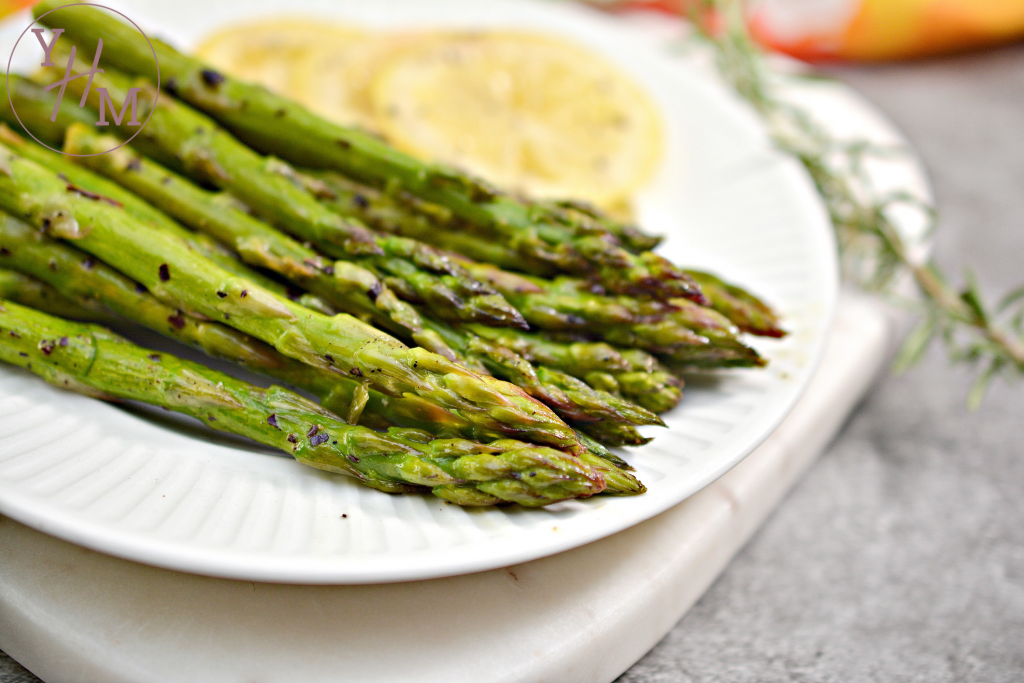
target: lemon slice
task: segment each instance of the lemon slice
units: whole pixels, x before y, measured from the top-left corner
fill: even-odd
[[[393,54],[420,39],[414,34],[367,35],[362,39],[325,43],[304,53],[295,64],[291,94],[316,112],[343,125],[355,125],[370,129],[378,128],[370,95],[370,88],[380,67],[388,62]]]
[[[241,79],[262,84],[277,93],[288,94],[292,91],[297,70],[307,52],[363,39],[365,33],[359,29],[312,19],[294,19],[274,18],[236,25],[218,32],[205,39],[195,52],[199,58]]]
[[[643,90],[601,57],[568,43],[537,35],[502,32],[436,36],[400,51],[380,68],[369,92],[378,125],[391,142],[414,154],[458,165],[496,183],[541,196],[576,197],[607,206],[621,201],[649,178],[658,163],[662,141],[661,122],[655,105]]]

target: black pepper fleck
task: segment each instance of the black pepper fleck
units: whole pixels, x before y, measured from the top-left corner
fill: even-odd
[[[240,294],[240,297],[244,299],[245,298],[246,298],[248,294],[247,290],[242,290]]]
[[[295,443],[297,442],[297,438],[295,434],[291,433],[287,436],[287,440],[291,443]]]
[[[353,455],[348,455],[348,458],[351,462],[356,463],[360,462],[359,458]]]
[[[0,256],[9,256],[11,252],[5,247],[0,247]]]
[[[137,171],[141,169],[141,159],[138,157],[133,157],[126,166],[127,169],[133,171]]]
[[[41,340],[38,345],[39,350],[43,352],[43,354],[48,356],[54,351],[55,345],[53,341],[47,340]]]
[[[222,299],[227,297],[227,293],[222,291],[217,291],[216,293],[218,297]]]
[[[325,432],[313,436],[310,440],[310,446],[317,446],[324,443],[330,439],[329,435]]]
[[[146,357],[150,360],[154,362],[160,362],[162,357],[158,354],[150,354]]]
[[[201,76],[204,83],[209,86],[219,86],[226,78],[220,73],[210,69],[205,69],[201,71]]]
[[[91,271],[95,265],[95,261],[91,258],[87,258],[82,261],[82,267],[86,270]]]
[[[66,337],[61,337],[59,341],[59,346],[63,348],[67,347],[69,342],[68,337],[64,336]]]
[[[162,282],[166,282],[170,279],[169,266],[165,263],[159,266],[159,277]]]
[[[363,377],[363,373],[362,372],[358,367],[354,367],[350,370],[350,374],[351,374],[358,377]]]
[[[272,414],[268,416],[267,421],[270,425],[277,429],[280,429],[278,423],[276,414]]]
[[[184,318],[180,313],[168,317],[168,321],[177,329],[183,329],[187,323]]]
[[[316,435],[319,431],[319,425],[313,425],[307,433],[306,436],[308,437],[312,437]]]
[[[365,209],[369,207],[369,202],[367,198],[363,195],[359,193],[355,193],[353,197],[353,202],[360,208]]]

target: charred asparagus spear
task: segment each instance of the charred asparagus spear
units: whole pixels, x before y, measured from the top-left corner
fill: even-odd
[[[29,307],[46,311],[61,317],[91,321],[102,320],[108,317],[100,307],[83,305],[64,296],[53,287],[18,272],[0,267],[0,299],[8,299]]]
[[[302,464],[352,476],[367,485],[388,492],[430,491],[441,498],[463,505],[492,505],[509,502],[536,507],[567,499],[595,495],[606,488],[602,476],[580,460],[556,450],[509,440],[497,441],[487,445],[464,440],[438,439],[416,430],[394,430],[384,434],[362,427],[349,425],[303,397],[280,387],[258,388],[196,363],[141,348],[97,325],[69,322],[8,301],[0,301],[0,359],[27,369],[55,385],[106,400],[137,400],[195,417],[212,428],[244,436],[292,454]]]
[[[707,272],[692,270],[686,270],[690,275],[699,283],[712,308],[726,317],[742,331],[755,335],[780,338],[787,334],[780,326],[778,316],[766,303],[743,288],[726,282]]]
[[[484,234],[509,242],[525,257],[548,263],[560,270],[601,282],[611,292],[652,295],[657,298],[700,297],[699,287],[672,264],[650,252],[632,255],[606,227],[579,212],[553,211],[551,207],[519,201],[453,169],[424,163],[401,153],[371,135],[328,122],[290,100],[224,75],[158,41],[156,47],[161,76],[173,94],[208,114],[253,148],[302,166],[337,169],[360,180],[380,186],[391,182],[424,199],[445,206]],[[157,75],[148,43],[132,29],[96,11],[79,10],[47,13],[44,23],[61,26],[72,42],[88,42],[96,35],[104,35],[104,58],[118,69],[156,81]],[[60,6],[57,0],[46,0],[34,8],[37,17]]]
[[[574,433],[547,408],[512,385],[475,374],[442,357],[419,348],[409,349],[393,338],[344,313],[329,318],[294,303],[225,270],[191,251],[172,236],[134,220],[120,207],[71,189],[56,174],[0,146],[0,207],[54,236],[74,241],[77,246],[113,266],[171,305],[225,323],[270,344],[283,354],[322,369],[351,375],[391,397],[411,393],[453,411],[486,429],[576,451],[581,449]]]

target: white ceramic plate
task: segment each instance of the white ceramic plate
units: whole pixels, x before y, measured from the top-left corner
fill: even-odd
[[[664,111],[669,142],[661,172],[639,199],[640,220],[648,229],[669,235],[662,252],[678,262],[713,269],[763,294],[781,310],[791,335],[783,341],[754,341],[771,363],[765,371],[732,371],[690,381],[682,405],[665,417],[669,429],[649,429],[656,441],[627,455],[650,490],[643,497],[579,500],[538,510],[517,509],[464,510],[428,496],[389,496],[162,414],[127,410],[57,390],[20,370],[0,366],[0,512],[45,532],[103,552],[172,569],[241,579],[305,583],[374,583],[461,574],[522,562],[582,545],[650,518],[698,491],[735,465],[774,429],[804,390],[822,350],[837,294],[837,268],[831,228],[809,180],[795,162],[773,151],[755,117],[704,71],[640,39],[613,19],[576,6],[531,1],[491,0],[264,1],[233,5],[184,0],[110,3],[153,34],[189,48],[211,29],[244,17],[290,13],[328,16],[380,27],[517,27],[560,34],[606,55],[646,87]],[[0,36],[5,51],[29,21],[25,13],[7,21]]]

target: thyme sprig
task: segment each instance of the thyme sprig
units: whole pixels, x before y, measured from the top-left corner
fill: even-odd
[[[933,260],[919,257],[894,223],[890,210],[901,204],[922,211],[930,226],[934,224],[935,209],[906,192],[880,193],[872,185],[864,164],[867,157],[892,153],[866,140],[839,141],[806,111],[777,95],[778,76],[767,66],[764,55],[747,32],[741,0],[702,0],[691,20],[699,35],[712,46],[719,74],[761,115],[776,146],[797,158],[808,171],[827,208],[837,235],[845,279],[866,290],[880,293],[911,308],[917,317],[917,325],[905,340],[893,368],[901,373],[920,359],[933,341],[942,340],[952,362],[975,364],[981,369],[967,397],[970,409],[979,407],[990,381],[997,376],[1024,378],[1024,285],[1012,291],[994,306],[986,303],[971,269],[966,270],[961,285],[954,285]],[[897,282],[909,276],[916,286],[916,297],[900,297]]]

